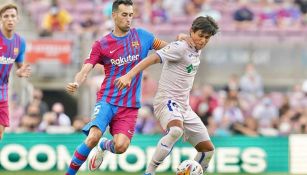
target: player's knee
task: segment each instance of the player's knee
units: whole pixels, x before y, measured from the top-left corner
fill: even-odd
[[[183,134],[183,129],[179,127],[175,126],[172,127],[171,126],[168,133],[173,139],[178,140]]]
[[[210,151],[213,151],[213,153],[215,149],[213,145],[211,145],[207,148],[209,152]]]
[[[97,145],[99,141],[100,137],[99,137],[95,135],[89,135],[86,139],[85,143],[87,143],[85,144],[91,148],[95,147]]]
[[[125,152],[128,148],[129,144],[125,143],[123,143],[117,142],[119,143],[115,143],[114,148],[115,146],[115,150],[117,154],[121,154]]]
[[[92,148],[96,146],[98,143],[102,135],[102,133],[100,131],[96,130],[91,130],[88,136],[85,141],[86,145],[87,145]]]
[[[211,141],[204,141],[206,142],[202,142],[197,145],[195,146],[197,147],[195,147],[198,152],[209,152],[213,151],[213,153],[215,149],[214,146]]]

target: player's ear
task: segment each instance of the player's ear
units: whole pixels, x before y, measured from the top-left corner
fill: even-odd
[[[189,33],[191,37],[193,31],[194,30],[190,29],[190,33]]]
[[[117,14],[114,10],[112,13],[112,19],[115,20]]]

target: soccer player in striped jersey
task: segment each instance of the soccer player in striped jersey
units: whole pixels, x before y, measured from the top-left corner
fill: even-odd
[[[76,174],[81,165],[85,162],[91,150],[98,144],[97,149],[89,164],[89,169],[93,171],[99,167],[102,163],[104,149],[119,155],[127,150],[134,132],[136,120],[140,103],[141,87],[142,73],[139,73],[132,81],[130,88],[121,91],[114,86],[114,80],[125,74],[130,70],[138,63],[146,57],[149,51],[153,49],[157,50],[163,48],[167,43],[159,39],[155,38],[153,34],[145,30],[141,29],[131,28],[131,24],[133,16],[133,4],[131,0],[114,0],[112,7],[112,16],[115,26],[114,30],[109,34],[94,43],[88,59],[85,60],[84,64],[79,73],[75,77],[75,82],[67,84],[66,90],[70,93],[74,93],[85,80],[90,72],[96,64],[100,64],[104,66],[105,78],[97,95],[97,102],[92,116],[92,120],[83,128],[83,132],[88,136],[83,143],[79,145],[74,154],[66,175],[72,175]],[[100,139],[108,126],[110,126],[110,132],[113,136],[113,140],[109,140],[105,138]]]
[[[210,17],[206,17],[200,16],[194,20],[190,30],[191,37],[195,44],[194,48],[189,47],[185,41],[179,41],[173,42],[162,49],[144,59],[130,71],[126,75],[114,81],[116,85],[120,90],[123,89],[130,88],[132,84],[132,79],[141,71],[153,64],[158,63],[164,63],[157,93],[154,100],[154,108],[155,116],[159,121],[162,127],[168,133],[163,137],[162,137],[157,145],[155,152],[148,166],[144,175],[154,175],[157,168],[170,153],[175,143],[183,136],[186,141],[193,145],[198,152],[195,159],[202,167],[205,172],[214,152],[214,147],[210,139],[209,135],[205,126],[195,112],[191,108],[189,104],[189,95],[192,88],[195,76],[200,63],[200,59],[201,49],[204,48],[212,36],[216,34],[218,30],[218,26],[214,20]]]
[[[17,67],[16,73],[18,77],[29,77],[31,73],[31,70],[29,65],[23,63],[25,51],[25,40],[18,35],[15,31],[16,25],[18,21],[18,9],[16,5],[12,4],[7,4],[2,6],[0,10],[0,22],[1,26],[0,35],[0,139],[2,139],[4,133],[5,127],[9,127],[9,122],[8,99],[8,85],[9,75],[13,65],[15,63]]]

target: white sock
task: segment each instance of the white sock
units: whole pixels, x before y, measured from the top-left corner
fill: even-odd
[[[168,133],[168,134],[161,138],[157,145],[157,147],[151,160],[147,167],[146,171],[144,172],[154,175],[157,168],[164,160],[169,154],[171,151],[173,147],[173,146],[181,136],[182,136],[183,132],[182,128],[178,127],[171,127]]]
[[[214,149],[213,151],[203,152],[198,152],[194,160],[198,162],[202,167],[204,172],[206,171],[209,165],[209,163],[214,153]]]

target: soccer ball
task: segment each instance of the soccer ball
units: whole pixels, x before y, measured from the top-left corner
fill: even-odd
[[[177,169],[176,174],[177,175],[203,175],[203,170],[200,164],[197,162],[193,160],[186,160],[182,162],[181,162]]]

